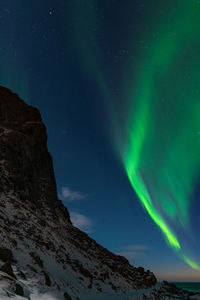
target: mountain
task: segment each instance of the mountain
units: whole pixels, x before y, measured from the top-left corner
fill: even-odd
[[[67,209],[57,197],[57,191],[51,155],[47,148],[47,134],[39,110],[26,104],[15,94],[6,88],[0,86],[0,228],[1,232],[0,239],[0,300],[12,298],[16,300],[28,299],[32,300],[41,299],[46,300],[61,299],[65,300],[106,299],[168,299],[160,297],[166,291],[173,290],[174,295],[181,291],[181,298],[169,298],[173,299],[196,299],[194,298],[182,298],[192,296],[164,282],[160,288],[153,273],[148,270],[146,271],[141,267],[137,268],[130,265],[127,259],[121,256],[113,254],[98,244],[86,234],[73,226]]]

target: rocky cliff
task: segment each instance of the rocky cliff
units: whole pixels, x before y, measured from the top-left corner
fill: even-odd
[[[152,289],[156,287],[156,279],[153,273],[148,270],[132,267],[125,258],[113,254],[98,244],[86,234],[73,226],[67,209],[58,198],[51,156],[48,151],[46,128],[37,109],[24,103],[18,96],[4,87],[0,87],[0,228],[1,232],[0,239],[0,299],[6,299],[11,296],[17,299],[68,299],[93,299],[128,299],[128,293],[148,288]]]
[[[0,189],[1,193],[7,194],[12,192],[15,196],[25,204],[26,202],[34,210],[38,210],[41,212],[47,208],[51,208],[52,216],[62,216],[66,222],[70,222],[69,214],[67,210],[58,199],[54,174],[52,163],[52,159],[47,149],[47,137],[45,125],[43,124],[40,113],[37,109],[26,104],[15,94],[5,88],[1,87],[0,90],[0,170]]]

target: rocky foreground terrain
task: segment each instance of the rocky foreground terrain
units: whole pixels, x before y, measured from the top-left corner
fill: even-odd
[[[16,300],[29,299],[58,300],[117,299],[121,300],[134,299],[198,299],[198,295],[182,291],[167,283],[159,284],[153,273],[140,267],[135,269],[124,257],[113,254],[98,244],[86,234],[73,226],[67,209],[58,198],[51,156],[48,151],[46,128],[37,109],[26,104],[15,94],[4,87],[0,87],[0,228],[1,232],[0,239],[0,300],[12,298]]]

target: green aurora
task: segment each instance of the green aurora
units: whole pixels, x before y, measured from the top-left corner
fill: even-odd
[[[131,47],[132,42],[130,37],[128,48],[133,50],[134,61],[132,66],[126,62],[120,67],[122,90],[127,92],[127,99],[123,99],[123,107],[119,108],[113,96],[112,90],[102,66],[102,59],[103,55],[95,29],[99,32],[102,25],[95,10],[96,1],[88,0],[84,2],[76,0],[70,10],[68,20],[63,20],[64,28],[70,27],[73,54],[77,56],[81,68],[86,71],[90,80],[97,88],[107,106],[107,110],[110,111],[111,129],[115,143],[114,152],[119,154],[131,184],[144,208],[163,233],[167,242],[186,263],[194,269],[200,270],[199,258],[193,256],[191,248],[188,244],[192,241],[190,218],[190,210],[192,206],[192,198],[200,170],[200,87],[200,4],[195,0],[171,0],[167,2],[154,0],[155,10],[151,11],[152,3],[150,4],[145,22],[146,26],[142,26],[137,37],[134,37],[134,45]],[[142,40],[143,50],[135,42],[138,36]],[[68,10],[67,3],[64,9]],[[183,239],[182,235],[188,237]]]
[[[173,13],[163,21],[164,27],[157,23],[156,37],[142,56],[139,64],[138,81],[130,95],[132,109],[126,125],[127,138],[122,156],[125,169],[131,184],[144,208],[162,231],[168,243],[189,266],[200,271],[200,265],[196,262],[196,258],[191,258],[181,241],[178,234],[182,228],[187,234],[190,230],[190,215],[191,201],[200,168],[200,61],[200,7],[196,1],[168,1],[171,6]]]

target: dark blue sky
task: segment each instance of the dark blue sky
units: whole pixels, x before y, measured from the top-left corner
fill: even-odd
[[[123,1],[107,0],[103,1],[59,0],[40,1],[12,0],[7,0],[0,3],[0,84],[6,86],[19,94],[21,98],[30,104],[39,108],[47,128],[48,136],[48,146],[53,158],[59,196],[72,214],[74,220],[98,242],[115,253],[125,254],[134,265],[149,268],[161,278],[174,280],[181,279],[190,280],[197,279],[198,274],[183,263],[167,245],[159,229],[144,211],[139,202],[129,182],[123,167],[114,150],[112,138],[112,108],[115,103],[123,109],[122,101],[126,91],[120,89],[122,81],[126,82],[126,78],[121,75],[128,73],[136,61],[134,57],[139,50],[138,44],[140,31],[148,32],[148,25],[145,21],[154,7],[146,1]],[[108,89],[112,99],[111,103],[107,104],[106,93]],[[103,92],[103,74],[107,87]],[[160,2],[154,1],[155,6]]]

